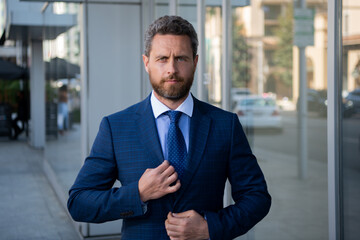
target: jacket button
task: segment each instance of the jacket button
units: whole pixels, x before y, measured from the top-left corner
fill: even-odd
[[[128,211],[126,212],[120,213],[121,216],[124,217],[132,216],[134,213],[133,211]]]

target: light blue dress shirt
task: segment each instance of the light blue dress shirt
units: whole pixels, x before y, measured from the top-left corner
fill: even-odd
[[[169,108],[157,99],[152,91],[151,98],[151,104],[155,119],[159,137],[162,149],[163,155],[165,159],[163,160],[168,160],[167,140],[169,125],[170,127],[170,119],[168,115],[162,114],[172,109]],[[185,101],[175,110],[183,113],[179,120],[179,127],[184,137],[187,149],[189,152],[189,142],[190,120],[193,113],[193,109],[194,103],[191,94],[189,94]]]

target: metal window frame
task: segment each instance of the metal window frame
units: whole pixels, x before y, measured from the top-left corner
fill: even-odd
[[[343,221],[341,215],[342,211],[341,202],[342,197],[341,186],[341,149],[340,145],[341,137],[341,111],[340,107],[341,99],[341,95],[342,53],[342,0],[328,0],[328,48],[327,52],[328,56],[327,70],[328,80],[328,106],[327,121],[328,127],[327,131],[328,135],[328,224],[329,240],[338,240],[343,239]]]
[[[169,0],[169,15],[178,15],[178,0]]]
[[[156,4],[155,0],[142,0],[141,5],[141,16],[142,28],[141,35],[143,40],[145,36],[145,32],[148,27],[155,19],[155,10]],[[148,75],[142,63],[141,65],[141,69],[140,69],[142,81],[141,82],[141,96],[142,98],[146,98],[148,96],[152,89],[148,76]],[[140,47],[141,47],[141,52],[144,53],[145,47],[143,43],[142,43]]]
[[[208,101],[206,100],[204,95],[205,91],[204,81],[205,71],[205,53],[206,55],[205,46],[205,15],[206,11],[205,6],[205,1],[201,0],[197,0],[197,17],[198,39],[199,43],[198,50],[198,55],[197,76],[197,98],[203,101]]]
[[[222,0],[222,61],[222,82],[221,91],[222,95],[221,99],[222,105],[221,105],[224,110],[230,110],[230,104],[231,106],[230,100],[231,78],[231,64],[232,58],[231,60],[232,37],[232,11],[231,4],[230,0]]]

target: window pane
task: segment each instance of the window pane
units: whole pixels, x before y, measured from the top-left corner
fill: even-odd
[[[342,34],[343,40],[343,54],[342,58],[343,64],[342,94],[343,98],[341,103],[342,109],[342,131],[343,135],[341,140],[342,146],[342,157],[341,155],[343,183],[342,181],[343,197],[343,213],[344,239],[349,240],[358,239],[360,234],[360,209],[359,205],[360,199],[360,190],[359,186],[360,178],[360,34],[359,36],[360,29],[358,22],[360,19],[360,2],[356,0],[343,0],[343,30]]]
[[[206,68],[205,73],[206,71],[205,82],[207,91],[207,98],[209,103],[219,106],[221,105],[221,79],[222,43],[222,11],[220,6],[206,6],[205,25],[205,46],[206,56],[205,62]]]
[[[66,192],[72,185],[82,164],[81,156],[80,115],[80,92],[81,88],[80,71],[80,27],[79,18],[77,18],[77,24],[68,28],[68,29],[53,40],[45,40],[43,46],[46,75],[46,146],[44,153],[46,158],[57,175],[60,184]],[[80,12],[80,5],[73,3],[61,3],[57,2],[49,5],[47,11],[57,14],[71,14],[77,16]],[[59,153],[67,151],[72,157],[65,158]],[[45,36],[53,34],[49,31],[45,31]]]
[[[311,6],[315,10],[314,24],[314,46],[307,46],[305,50],[307,90],[307,104],[308,110],[303,119],[299,118],[298,110],[299,106],[299,47],[293,46],[294,16],[292,1],[268,1],[254,0],[246,7],[234,8],[233,12],[232,79],[232,92],[233,110],[239,117],[254,152],[265,175],[273,202],[269,215],[254,228],[251,239],[328,239],[327,176],[327,143],[326,94],[327,86],[326,67],[327,5],[321,0]],[[306,146],[301,146],[299,142],[305,142]],[[307,123],[300,128],[300,123]],[[300,141],[303,134],[305,141]]]
[[[273,20],[278,18],[278,17],[281,13],[281,6],[280,4],[277,4],[273,5],[264,5],[263,7],[264,15],[265,15],[264,17],[266,20],[271,19]]]
[[[155,3],[155,19],[159,18],[160,17],[165,15],[169,15],[169,6],[168,1],[160,0],[156,0]]]

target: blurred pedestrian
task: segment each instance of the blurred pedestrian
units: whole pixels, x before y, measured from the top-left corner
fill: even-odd
[[[17,94],[17,114],[16,118],[12,120],[12,127],[14,131],[14,135],[12,138],[16,140],[21,133],[26,129],[27,129],[28,125],[29,114],[29,110],[28,106],[29,106],[28,102],[25,96],[25,92],[23,91],[19,91]],[[21,125],[21,129],[18,124],[20,120]]]
[[[67,130],[68,126],[68,102],[68,94],[67,85],[64,85],[59,88],[59,92],[58,111],[58,119],[57,117],[58,123],[58,129],[60,134],[63,135],[65,130]]]

